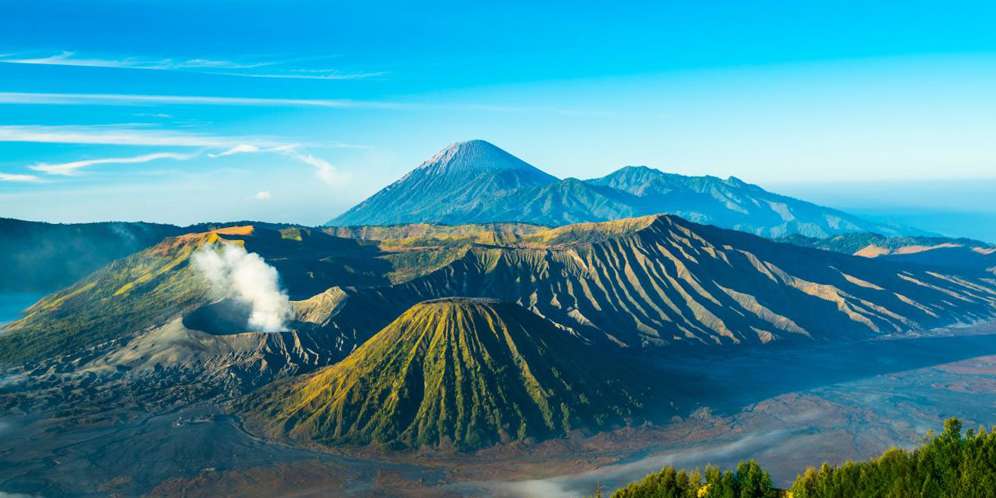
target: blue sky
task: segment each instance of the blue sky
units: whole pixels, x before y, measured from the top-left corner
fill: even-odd
[[[4,2],[0,35],[0,215],[51,221],[140,220],[180,223],[241,218],[319,224],[400,176],[450,142],[485,138],[557,176],[596,177],[627,164],[644,164],[683,174],[734,176],[833,205],[874,211],[883,195],[843,196],[856,184],[888,185],[894,210],[937,185],[996,185],[996,6],[990,2],[696,2],[435,3],[431,5],[361,2],[134,1]],[[984,195],[964,196],[949,188],[938,194],[953,211],[996,213]]]

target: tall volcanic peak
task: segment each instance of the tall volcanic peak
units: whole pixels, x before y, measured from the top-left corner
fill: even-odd
[[[503,221],[496,218],[496,213],[508,211],[500,206],[508,203],[511,194],[558,182],[556,178],[538,169],[485,141],[473,140],[452,145],[390,185],[328,223],[334,226],[385,225],[428,222],[433,223],[462,224],[468,219],[486,222]]]
[[[471,171],[488,171],[519,170],[534,174],[541,178],[547,178],[550,182],[557,179],[502,149],[484,140],[472,140],[464,142],[458,142],[438,152],[416,169],[435,174],[442,174]]]

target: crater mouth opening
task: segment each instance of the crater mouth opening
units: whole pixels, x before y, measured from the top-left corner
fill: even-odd
[[[251,312],[250,304],[234,299],[225,299],[202,306],[184,316],[182,320],[184,327],[214,335],[230,335],[251,332],[248,325]]]

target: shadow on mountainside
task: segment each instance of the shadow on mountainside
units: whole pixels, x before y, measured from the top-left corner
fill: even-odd
[[[342,285],[362,287],[390,285],[387,274],[394,269],[391,263],[381,258],[385,254],[374,244],[352,239],[335,237],[313,229],[286,229],[282,231],[258,230],[250,236],[242,237],[230,236],[225,238],[244,240],[247,251],[256,252],[264,256],[267,263],[276,268],[291,299],[305,299],[326,290],[332,282]]]

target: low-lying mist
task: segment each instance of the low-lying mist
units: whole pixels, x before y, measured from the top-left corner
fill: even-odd
[[[456,485],[455,490],[472,492],[484,491],[491,496],[541,498],[569,498],[588,495],[600,484],[611,489],[639,479],[666,466],[688,469],[700,468],[709,463],[718,464],[725,468],[731,467],[739,460],[747,459],[766,448],[783,443],[794,435],[790,430],[777,430],[748,434],[736,440],[713,444],[706,444],[650,455],[627,462],[609,465],[590,471],[541,479],[513,481],[493,481]]]
[[[275,268],[269,265],[257,253],[249,253],[241,245],[226,243],[219,246],[203,247],[191,256],[191,266],[209,281],[218,298],[231,298],[247,304],[251,309],[247,323],[249,330],[268,332],[285,331],[287,322],[294,317],[287,293],[280,287],[279,274]]]

